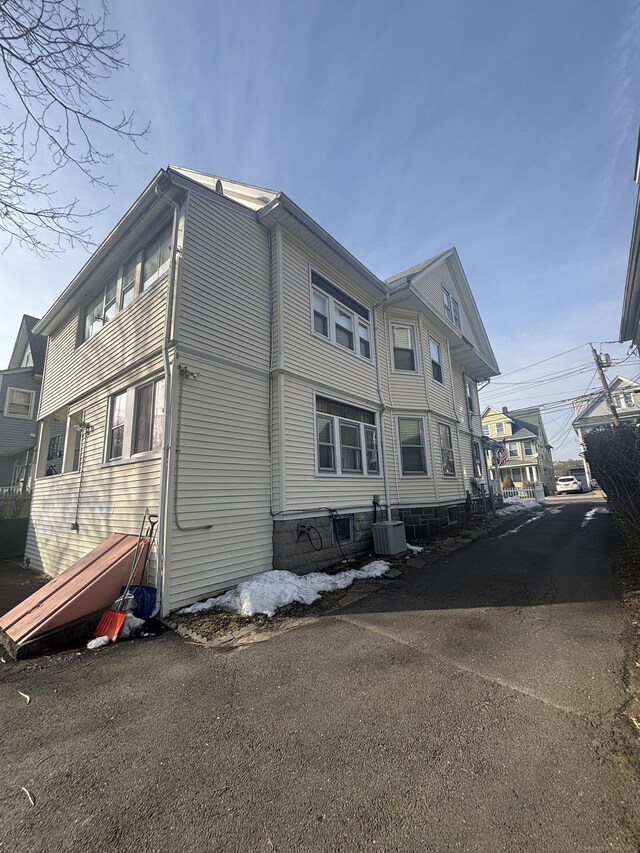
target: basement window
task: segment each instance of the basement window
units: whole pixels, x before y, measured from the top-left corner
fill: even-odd
[[[353,543],[354,539],[354,532],[353,515],[343,515],[341,516],[333,517],[331,521],[331,542],[333,545]]]

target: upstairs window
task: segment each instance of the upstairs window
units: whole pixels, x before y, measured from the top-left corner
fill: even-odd
[[[469,380],[465,380],[465,391],[467,403],[467,408],[470,414],[474,412],[473,393],[472,385]]]
[[[490,431],[489,424],[483,423],[482,425],[482,429],[483,435],[488,436],[490,435]]]
[[[443,473],[446,476],[455,476],[455,468],[451,429],[449,425],[439,424],[439,434]]]
[[[519,453],[518,446],[517,442],[509,442],[508,445],[509,457],[514,458],[519,457]]]
[[[428,474],[427,468],[424,427],[424,422],[422,418],[398,417],[398,430],[400,447],[402,471],[403,475],[422,474]]]
[[[618,408],[622,409],[627,408],[631,408],[635,407],[634,395],[633,392],[623,392],[616,395],[615,399],[615,403]]]
[[[143,290],[160,277],[168,270],[170,256],[172,224],[168,223],[147,245],[144,250],[144,257],[141,290]]]
[[[33,405],[35,394],[34,390],[26,390],[12,387],[8,387],[5,401],[4,416],[13,418],[30,419],[33,413]]]
[[[131,304],[137,295],[167,272],[170,258],[172,223],[168,223],[146,246],[142,252],[138,251],[121,267],[108,284],[88,302],[84,309],[84,329],[81,329],[85,341],[92,337],[103,328],[106,323]],[[144,260],[140,264],[141,254]]]
[[[415,327],[403,325],[393,325],[391,329],[392,333],[393,361],[394,370],[405,372],[417,373],[416,345]]]
[[[30,346],[27,346],[21,362],[21,367],[29,367],[33,366],[33,359],[31,351]]]
[[[443,371],[442,366],[441,345],[436,341],[430,338],[430,352],[432,368],[432,375],[434,380],[443,384]]]
[[[459,329],[461,329],[461,323],[459,305],[457,301],[443,285],[442,290],[443,303],[445,315],[449,321]]]
[[[495,429],[496,435],[504,435],[505,430],[504,429],[504,423],[502,422],[497,422],[495,425]]]
[[[312,331],[323,338],[368,360],[372,359],[371,342],[371,333],[369,319],[369,310],[313,270],[311,274],[312,286]]]
[[[534,446],[532,441],[527,440],[523,442],[524,455],[529,457],[534,455]]]
[[[373,412],[317,396],[316,403],[317,469],[319,473],[346,475],[375,475],[379,473],[378,441],[377,426]]]

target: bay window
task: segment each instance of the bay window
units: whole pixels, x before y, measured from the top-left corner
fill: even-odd
[[[393,366],[394,370],[404,372],[417,372],[416,345],[416,340],[415,327],[404,325],[392,325],[391,330],[393,354]]]

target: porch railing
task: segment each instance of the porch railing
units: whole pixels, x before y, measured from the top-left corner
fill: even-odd
[[[503,487],[502,492],[504,498],[515,497],[534,500],[540,502],[544,501],[544,488],[540,485],[535,485],[519,488],[508,489]]]

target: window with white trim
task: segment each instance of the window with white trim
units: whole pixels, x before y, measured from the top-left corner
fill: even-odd
[[[530,440],[524,440],[523,445],[524,455],[530,457],[534,455],[534,443]]]
[[[616,395],[615,399],[615,403],[617,407],[622,409],[627,408],[635,408],[634,396],[633,392],[623,392]]]
[[[318,473],[344,475],[379,475],[378,431],[374,412],[318,396],[316,400],[316,452]]]
[[[107,438],[107,448],[106,457],[107,461],[122,458],[124,446],[124,435],[126,411],[126,400],[127,396],[126,392],[122,392],[111,397],[109,409],[109,420]]]
[[[135,409],[133,435],[133,444],[132,455],[159,449],[162,444],[164,421],[164,398],[165,384],[164,377],[138,387],[135,391]]]
[[[440,383],[444,384],[442,361],[441,347],[439,343],[433,339],[430,339],[430,353],[433,379]]]
[[[452,439],[452,435],[450,426],[445,424],[439,424],[439,437],[443,471],[444,476],[455,476],[455,466]]]
[[[124,460],[144,454],[156,454],[161,450],[164,430],[164,377],[147,380],[112,395],[109,400],[104,459],[106,463]]]
[[[398,417],[398,431],[400,450],[402,475],[419,475],[428,473],[425,440],[424,419],[419,417]]]
[[[490,431],[489,424],[483,423],[482,425],[482,429],[483,435],[488,436],[490,435]]]
[[[334,344],[370,361],[372,360],[370,316],[369,310],[312,269],[311,273],[312,291],[312,331]]]
[[[518,458],[520,454],[519,455],[518,442],[508,442],[507,445],[508,447],[509,457],[514,458]]]
[[[397,371],[417,373],[417,368],[416,345],[416,334],[415,327],[411,325],[397,325],[395,324],[391,326],[393,367]]]
[[[33,366],[33,359],[30,346],[28,344],[27,346],[20,365],[22,367],[28,367]]]
[[[473,391],[471,382],[467,379],[465,379],[465,389],[467,404],[467,408],[469,413],[473,414],[474,410],[473,395]]]
[[[442,293],[445,315],[449,321],[459,329],[461,329],[461,323],[459,305],[457,301],[443,285],[442,288]]]
[[[480,446],[477,441],[473,441],[472,446],[474,468],[475,476],[480,479],[483,475],[481,455]]]
[[[170,258],[172,223],[170,222],[148,243],[144,250],[143,259],[143,265],[141,289],[142,291],[163,275],[168,270]]]
[[[496,435],[504,435],[505,431],[503,422],[498,422],[496,423],[495,424],[495,429]]]
[[[106,323],[131,304],[137,295],[166,273],[169,266],[171,245],[172,223],[169,222],[140,250],[133,254],[102,289],[90,299],[83,309],[79,332],[82,336],[82,341],[86,341],[100,331]]]
[[[33,415],[33,407],[35,391],[11,387],[7,387],[7,391],[4,410],[4,416],[13,418],[30,419]]]

